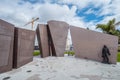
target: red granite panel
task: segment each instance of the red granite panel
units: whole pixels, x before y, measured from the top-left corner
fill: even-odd
[[[107,45],[108,49],[109,48],[111,55],[109,58],[110,59],[110,63],[116,63],[117,58],[118,42],[118,37],[106,34],[105,34],[98,32],[93,31],[84,29],[77,27],[71,26],[70,28],[71,34],[73,45],[74,50],[75,52],[75,56],[77,57],[89,59],[99,61],[101,62],[102,61],[102,57],[101,57],[103,45]]]
[[[0,19],[0,73],[8,71],[12,69],[12,64],[13,52],[13,48],[14,34],[14,25],[11,24],[7,22]]]

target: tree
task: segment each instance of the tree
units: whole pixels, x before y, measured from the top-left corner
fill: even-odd
[[[120,30],[116,30],[116,28],[119,24],[120,26],[120,21],[116,23],[115,20],[115,18],[111,19],[113,20],[109,20],[107,24],[98,24],[96,25],[96,29],[98,29],[98,28],[102,30],[103,32],[104,33],[118,36],[119,38],[119,44],[120,42]]]
[[[115,18],[111,20],[108,20],[110,21],[106,24],[97,24],[96,30],[97,28],[98,30],[98,28],[102,30],[104,34],[105,33],[114,35],[116,32],[116,26],[120,25],[120,22],[115,23]]]

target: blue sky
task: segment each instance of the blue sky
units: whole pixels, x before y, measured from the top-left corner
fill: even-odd
[[[64,21],[72,25],[80,27],[85,28],[89,27],[91,30],[100,31],[95,29],[96,24],[105,23],[106,23],[111,19],[116,18],[116,22],[119,21],[120,21],[120,10],[119,6],[120,4],[120,0],[13,0],[15,1],[7,0],[3,0],[1,1],[0,2],[0,19],[6,20],[7,21],[19,27],[23,27],[23,25],[28,22],[34,17],[39,17],[40,19],[40,20],[36,22],[34,29],[35,29],[37,24],[42,23],[47,23],[47,21],[51,20],[55,20]],[[24,27],[30,29],[30,25]]]

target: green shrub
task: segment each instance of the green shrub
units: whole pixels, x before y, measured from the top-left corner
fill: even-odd
[[[120,53],[120,46],[118,46],[118,50]]]
[[[67,51],[65,52],[64,53],[64,54],[68,54],[68,51]]]
[[[33,54],[33,56],[37,56],[40,55],[40,51],[34,51]]]
[[[117,62],[120,62],[120,52],[118,52],[117,57]]]

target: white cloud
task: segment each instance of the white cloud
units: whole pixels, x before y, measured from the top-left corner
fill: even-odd
[[[107,4],[109,4],[111,2],[111,0],[59,0],[58,3],[64,3],[64,4],[73,4],[73,5],[77,5],[79,9],[82,9],[89,6],[89,5],[93,5],[95,7],[101,6],[101,7]],[[101,6],[101,5],[103,5]]]
[[[98,22],[99,24],[103,23],[102,24],[106,23],[110,20],[114,18],[116,19],[116,22],[120,21],[120,16],[119,12],[120,14],[120,9],[119,4],[120,6],[120,0],[114,0],[109,4],[107,4],[101,7],[100,11],[98,11],[98,15],[96,16],[105,16],[104,19]],[[118,26],[118,28],[119,30],[120,28],[119,29],[120,26]]]
[[[92,19],[90,22],[85,22],[82,20],[85,25],[84,26],[88,27],[89,25],[89,28],[93,29],[91,30],[96,30],[95,27],[95,25],[99,23],[99,24],[102,23],[106,23],[110,20],[114,18],[116,18],[116,22],[119,21],[120,21],[120,16],[119,12],[120,14],[120,9],[119,4],[120,6],[120,0],[60,0],[57,2],[65,4],[72,4],[76,6],[78,6],[76,7],[80,10],[83,9],[92,5],[92,6],[93,7],[89,9],[84,13],[87,14],[91,14],[91,13],[96,15],[97,17],[104,16],[104,19],[98,22],[94,22]],[[99,10],[97,11],[93,10],[92,8],[99,8]]]
[[[36,17],[38,15],[38,11],[34,9],[32,9],[33,5],[29,3],[24,3],[26,4],[20,5],[19,6],[18,1],[13,2],[11,3],[10,1],[10,4],[8,0],[8,3],[6,0],[2,2],[1,0],[0,7],[1,7],[0,10],[0,18],[5,20],[19,27],[21,27],[26,23],[33,17]],[[29,28],[28,25],[27,28]]]
[[[65,5],[54,4],[48,3],[52,1],[50,0],[46,0],[46,2],[45,4],[41,4],[37,3],[36,4],[32,4],[28,2],[23,2],[23,4],[21,5],[18,4],[18,0],[12,1],[6,0],[2,0],[0,4],[0,18],[8,21],[16,25],[21,27],[26,23],[32,19],[32,17],[38,17],[40,18],[39,22],[35,22],[38,23],[45,23],[49,20],[59,20],[64,21],[70,24],[71,25],[73,25],[85,28],[88,27],[92,29],[93,30],[95,30],[95,25],[98,23],[105,23],[109,20],[113,18],[117,18],[117,22],[118,21],[120,20],[120,14],[119,16],[120,10],[119,6],[120,0],[88,0],[57,0],[57,3],[62,3]],[[106,15],[111,14],[115,14],[111,16],[106,16],[102,21],[95,23],[93,22],[95,21],[85,22],[83,18],[86,18],[83,16],[84,17],[80,17],[76,16],[76,11],[79,7],[79,11],[80,10],[84,8],[89,7],[89,5],[93,5],[93,7],[101,7],[99,11],[95,11],[92,9],[90,9],[85,13],[88,14],[92,13],[98,16]],[[65,4],[73,4],[75,5],[71,7],[73,8],[70,8]],[[31,25],[27,25],[29,26],[23,27],[26,28],[30,28]],[[111,5],[110,3],[111,1]],[[36,24],[35,25],[36,27]]]
[[[96,12],[92,9],[91,8],[84,13],[86,14],[96,14]]]
[[[100,10],[95,14],[98,16],[104,16],[104,19],[97,23],[106,23],[110,20],[114,18],[116,19],[116,22],[120,21],[120,16],[119,12],[120,14],[120,9],[119,4],[120,6],[120,0],[112,0],[110,1],[103,6],[101,6]],[[112,3],[109,3],[110,2]]]
[[[21,5],[18,4],[18,2],[14,2],[10,4],[6,1],[4,1],[0,3],[0,7],[3,7],[0,10],[1,14],[0,12],[0,18],[8,21],[9,22],[10,22],[16,25],[17,26],[21,27],[30,20],[31,20],[32,17],[40,17],[40,18],[39,22],[42,23],[47,23],[48,20],[58,20],[67,22],[71,24],[72,25],[78,26],[85,27],[85,23],[83,22],[82,18],[76,16],[76,11],[77,7],[76,6],[72,6],[71,10],[67,5],[49,4],[51,3],[40,4],[36,3],[38,4],[32,4],[28,3],[28,2]],[[30,28],[31,25],[27,25],[29,26],[26,26],[26,28]]]
[[[45,3],[47,4],[43,4],[39,9],[40,16],[40,20],[41,22],[45,22],[45,23],[49,20],[57,20],[64,21],[70,24],[71,25],[79,26],[84,27],[85,27],[84,23],[82,19],[82,18],[76,16],[76,8],[77,10],[76,6],[73,6],[70,10],[69,7],[66,5],[62,5],[62,6],[57,4],[53,4]]]

